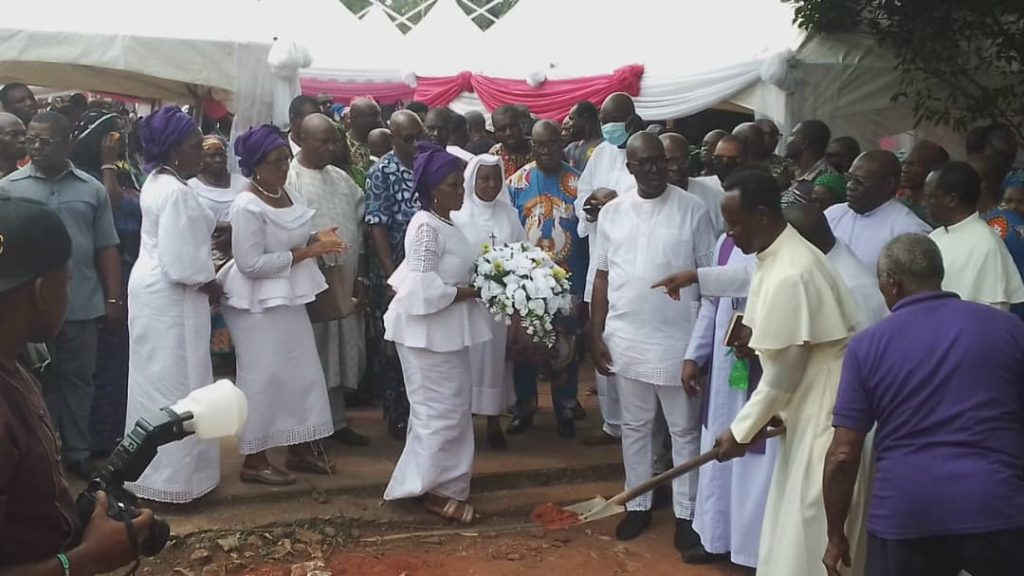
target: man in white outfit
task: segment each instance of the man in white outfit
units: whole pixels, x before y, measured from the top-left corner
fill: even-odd
[[[635,180],[626,167],[626,143],[629,137],[643,129],[643,120],[636,114],[633,99],[625,93],[617,93],[609,96],[600,108],[599,115],[605,140],[596,147],[577,183],[577,198],[574,205],[579,221],[578,233],[581,238],[591,237],[591,251],[593,253],[599,214],[603,205],[634,187]],[[584,444],[596,446],[618,443],[621,436],[621,410],[615,378],[596,373],[596,381],[603,422],[602,431],[584,439]],[[593,282],[596,271],[596,260],[591,257],[584,297],[585,302],[591,303]]]
[[[673,459],[678,463],[694,458],[700,449],[699,400],[687,398],[681,384],[683,361],[699,308],[699,290],[688,289],[680,301],[671,301],[650,286],[666,269],[710,266],[715,239],[707,209],[695,196],[668,183],[664,146],[655,135],[642,131],[628,139],[627,164],[636,181],[636,188],[604,206],[594,254],[598,269],[594,281],[592,307],[592,352],[596,369],[605,376],[617,375],[622,413],[622,440],[627,490],[649,480],[653,476],[654,437],[658,406],[662,409],[670,433]],[[698,541],[691,524],[697,485],[695,474],[676,478],[673,487],[673,507],[676,519],[675,544],[680,552],[690,548]],[[640,535],[651,524],[651,497],[649,493],[627,502],[627,514],[616,530],[618,540],[630,540]]]
[[[882,248],[890,239],[905,233],[929,234],[931,227],[915,215],[913,211],[896,198],[902,170],[899,160],[891,152],[880,150],[867,151],[855,160],[850,170],[847,188],[847,203],[833,205],[824,212],[836,237],[843,241],[850,249],[869,269],[874,270]]]
[[[981,303],[1008,311],[1011,305],[1024,301],[1024,284],[1008,249],[995,231],[979,216],[976,208],[981,186],[980,176],[969,164],[962,162],[951,162],[928,176],[925,185],[924,203],[933,222],[938,226],[930,235],[940,250],[945,270],[942,286],[943,291],[955,292],[963,299]]]

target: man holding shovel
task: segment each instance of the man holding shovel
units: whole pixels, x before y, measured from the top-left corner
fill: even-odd
[[[752,329],[749,346],[757,353],[764,371],[760,383],[731,425],[715,442],[720,462],[744,455],[748,443],[776,416],[780,416],[787,429],[781,440],[765,513],[757,565],[759,576],[821,576],[820,556],[826,548],[825,515],[821,484],[825,455],[832,433],[829,416],[835,399],[847,341],[855,329],[860,316],[852,297],[823,254],[788,225],[782,213],[779,185],[767,172],[749,170],[736,173],[726,180],[722,210],[729,236],[745,254],[756,254],[757,262],[742,323]],[[666,278],[654,286],[664,288],[672,298],[679,298],[680,290],[690,283],[685,272]],[[853,502],[849,532],[855,551],[863,500],[859,490]]]

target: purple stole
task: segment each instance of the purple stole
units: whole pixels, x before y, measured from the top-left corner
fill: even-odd
[[[749,381],[747,391],[748,400],[756,388],[763,373],[759,360],[755,357],[749,364]],[[726,235],[719,250],[717,258],[717,266],[723,266],[727,265],[735,246],[733,239]],[[702,402],[701,422],[707,428],[710,394],[710,390],[706,390]],[[764,440],[760,440],[749,445],[748,451],[753,453],[764,454],[766,445]],[[708,388],[711,384],[711,371],[714,355],[713,349],[708,368]],[[720,335],[714,332],[713,339],[713,347]]]

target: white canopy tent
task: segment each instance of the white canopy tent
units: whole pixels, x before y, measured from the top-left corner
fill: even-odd
[[[472,22],[459,6],[459,0],[436,0],[431,9],[419,24],[407,33],[404,46],[411,69],[419,76],[444,76],[453,75],[463,71],[480,71],[486,62],[494,59],[494,55],[480,49],[484,47],[484,32]],[[508,57],[500,60],[510,59],[515,53],[510,51]]]
[[[0,46],[5,47],[0,67],[0,83],[18,81],[41,86],[63,87],[187,103],[212,95],[235,112],[235,130],[271,120],[276,82],[280,84],[279,94],[295,88],[303,51],[295,43],[283,43],[275,47],[273,34],[260,26],[229,26],[241,14],[260,14],[263,9],[256,0],[177,0],[172,5],[154,0],[108,0],[101,11],[77,0],[50,0],[44,13],[28,9],[7,10],[0,24]]]

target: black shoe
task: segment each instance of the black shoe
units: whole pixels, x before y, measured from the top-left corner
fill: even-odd
[[[694,531],[691,520],[681,519],[677,518],[674,539],[675,548],[682,554],[687,552],[696,547],[702,547],[700,536]]]
[[[87,482],[91,481],[98,473],[96,466],[87,458],[79,460],[68,462],[66,466],[67,471],[78,478]]]
[[[574,438],[576,433],[575,422],[571,419],[557,421],[556,427],[558,436],[565,439],[570,439]]]
[[[572,416],[573,420],[578,421],[582,421],[586,419],[587,415],[586,411],[577,400],[572,408]]]
[[[522,434],[533,427],[533,416],[522,416],[516,415],[511,420],[506,429],[507,434],[514,435]]]
[[[334,440],[346,446],[359,447],[370,446],[370,440],[366,437],[356,432],[350,427],[346,427],[337,431],[330,437]]]
[[[616,529],[616,539],[620,541],[626,541],[634,539],[644,532],[651,524],[651,511],[627,511],[625,518],[619,523]]]
[[[681,554],[684,563],[692,565],[702,565],[722,563],[729,561],[730,556],[726,553],[720,554],[709,553],[701,544],[686,551]]]
[[[394,439],[403,442],[406,440],[407,430],[407,422],[400,422],[389,420],[388,423],[388,434]]]

